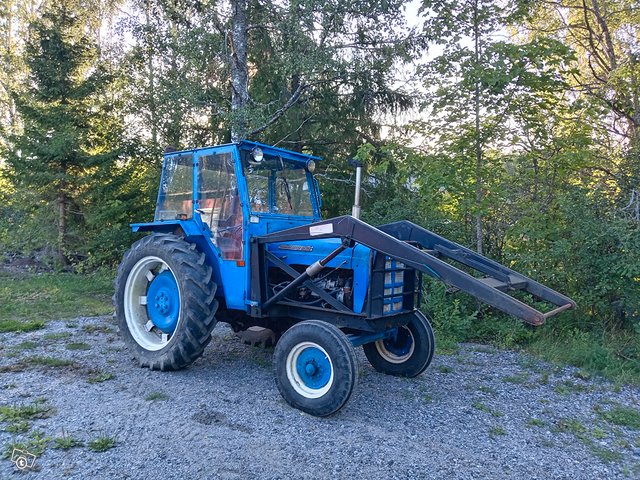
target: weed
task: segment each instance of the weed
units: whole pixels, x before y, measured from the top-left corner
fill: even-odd
[[[53,341],[68,339],[73,335],[69,332],[55,332],[57,333],[52,333],[46,334],[42,337],[46,340]]]
[[[25,422],[29,420],[46,418],[52,415],[55,411],[53,407],[45,405],[45,401],[39,400],[29,405],[13,406],[0,406],[0,422],[7,422],[13,424],[21,422]]]
[[[502,381],[506,383],[521,384],[522,384],[526,383],[529,379],[529,374],[525,373],[521,373],[519,374],[510,376],[506,376],[502,378]]]
[[[545,426],[545,422],[542,420],[532,417],[527,420],[526,425],[530,427],[541,427]]]
[[[45,323],[44,321],[38,320],[23,321],[14,319],[0,319],[0,333],[13,332],[19,333],[22,332],[28,332],[44,328]]]
[[[423,397],[423,403],[427,404],[433,402],[434,398],[432,395],[426,394]]]
[[[104,372],[95,372],[88,377],[87,380],[88,383],[101,383],[110,380],[114,378],[114,376],[112,373]]]
[[[95,452],[104,452],[116,446],[116,437],[112,437],[105,434],[102,434],[96,438],[88,443],[88,448]]]
[[[593,438],[598,439],[603,439],[607,437],[607,435],[605,431],[598,427],[594,427],[592,431],[592,434]]]
[[[53,444],[52,448],[57,449],[68,450],[72,448],[82,446],[83,444],[82,442],[69,435],[66,431],[63,430],[62,435],[53,439]]]
[[[28,350],[32,350],[38,347],[38,344],[34,342],[30,341],[24,341],[12,347],[14,350],[21,351]]]
[[[490,407],[489,407],[483,403],[478,401],[474,401],[472,404],[472,406],[478,410],[488,413],[492,412],[491,411]]]
[[[71,350],[88,350],[92,347],[88,344],[83,342],[70,342],[66,344],[66,349]]]
[[[586,427],[577,419],[560,419],[556,424],[556,431],[568,432],[573,434],[579,437],[585,437],[585,434],[587,431]]]
[[[68,321],[65,323],[65,327],[70,329],[74,329],[78,328],[78,323],[73,321]]]
[[[502,436],[506,435],[506,432],[504,428],[500,426],[492,426],[489,431],[490,436]]]
[[[87,333],[113,333],[113,330],[109,327],[105,325],[100,325],[86,324],[82,326],[82,330]]]
[[[589,449],[593,455],[600,459],[602,462],[607,463],[620,461],[622,458],[622,453],[608,449],[600,446],[594,445],[590,445]]]
[[[478,345],[471,347],[471,351],[472,351],[489,354],[495,354],[498,352],[497,349],[491,346],[487,345]]]
[[[564,394],[584,392],[590,390],[583,385],[572,382],[570,380],[566,380],[558,385],[554,388],[554,391],[560,394]]]
[[[161,401],[168,400],[169,396],[166,394],[162,392],[153,392],[148,394],[145,398],[146,401],[157,401],[155,400]]]
[[[574,372],[573,376],[579,379],[584,380],[589,380],[592,378],[592,374],[589,372],[585,370],[582,369],[575,372]]]
[[[549,376],[550,376],[549,372],[543,372],[540,377],[539,382],[539,383],[543,385],[547,385],[549,382]]]
[[[607,410],[603,410],[601,407],[596,407],[596,411],[599,415],[602,418],[606,421],[613,424],[626,427],[637,430],[640,430],[640,411],[635,408],[616,405]]]
[[[494,395],[496,394],[496,390],[491,387],[481,385],[481,386],[478,387],[477,390],[487,394]]]
[[[66,367],[74,365],[74,362],[70,360],[52,357],[44,357],[36,356],[34,357],[27,358],[23,361],[27,364],[37,366],[53,367],[54,368]]]
[[[441,373],[446,374],[454,372],[454,369],[451,367],[445,365],[441,365],[439,366],[438,367],[438,371]]]
[[[31,433],[26,441],[18,441],[7,444],[4,454],[4,458],[10,458],[15,448],[26,451],[37,456],[41,456],[44,452],[48,444],[51,440],[51,438],[44,435],[44,433],[40,431],[35,431]]]

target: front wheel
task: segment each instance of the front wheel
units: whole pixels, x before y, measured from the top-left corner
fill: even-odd
[[[423,372],[431,363],[435,349],[435,342],[433,330],[426,316],[417,310],[413,318],[406,326],[398,327],[395,338],[385,339],[363,345],[364,352],[371,365],[379,372],[395,376],[414,377]]]
[[[321,417],[331,415],[344,406],[351,396],[357,380],[357,362],[354,349],[346,335],[335,326],[325,322],[314,320],[310,320],[296,324],[285,332],[275,347],[274,358],[275,373],[277,385],[284,399],[292,406],[312,415]]]

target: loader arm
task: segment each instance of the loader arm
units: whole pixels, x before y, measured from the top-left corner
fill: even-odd
[[[567,309],[575,308],[576,304],[573,300],[520,274],[502,265],[431,232],[408,221],[397,222],[376,228],[350,216],[342,216],[327,220],[272,233],[255,239],[258,244],[326,238],[340,238],[358,243],[397,260],[408,266],[442,281],[446,284],[466,292],[483,302],[533,325],[541,325],[548,318]],[[544,313],[508,295],[505,290],[523,290],[557,307]],[[440,259],[439,257],[452,259],[487,275],[485,278],[477,278]]]

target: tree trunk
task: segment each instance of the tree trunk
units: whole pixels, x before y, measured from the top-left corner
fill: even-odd
[[[67,266],[67,259],[65,254],[66,248],[67,226],[67,200],[66,195],[62,192],[60,192],[57,200],[58,212],[58,230],[57,253],[58,261],[61,266]]]
[[[231,107],[232,111],[231,134],[232,143],[238,141],[245,135],[247,130],[246,111],[246,107],[249,101],[248,83],[249,83],[247,59],[247,45],[248,41],[247,36],[247,0],[235,0],[232,2],[233,10],[231,40],[231,84],[232,90]]]
[[[157,123],[157,110],[155,98],[155,72],[153,62],[154,58],[153,43],[149,32],[151,27],[151,21],[150,2],[147,0],[145,4],[145,25],[147,28],[147,34],[145,39],[147,50],[148,90],[148,101],[150,117],[151,135],[153,149],[158,152],[161,151],[158,142]]]
[[[475,223],[477,250],[479,254],[483,254],[484,244],[484,237],[482,211],[482,199],[483,195],[482,176],[482,147],[480,125],[480,84],[479,73],[480,55],[478,5],[478,0],[474,0],[473,28],[474,34],[474,61],[476,69],[476,76],[474,84],[475,124],[475,152],[476,166],[475,170],[476,182],[475,196],[476,216]]]

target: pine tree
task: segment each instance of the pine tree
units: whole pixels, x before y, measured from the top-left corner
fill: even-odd
[[[99,51],[90,33],[89,10],[82,0],[64,0],[46,8],[41,17],[32,23],[24,55],[30,74],[28,80],[19,91],[13,92],[23,125],[22,131],[12,139],[13,150],[8,158],[17,187],[30,190],[45,202],[45,208],[52,209],[56,224],[55,247],[58,261],[63,265],[68,263],[73,241],[70,234],[73,225],[83,220],[77,203],[89,186],[90,175],[104,163],[113,161],[114,153],[103,150],[95,131],[96,96],[109,80],[98,64]]]

